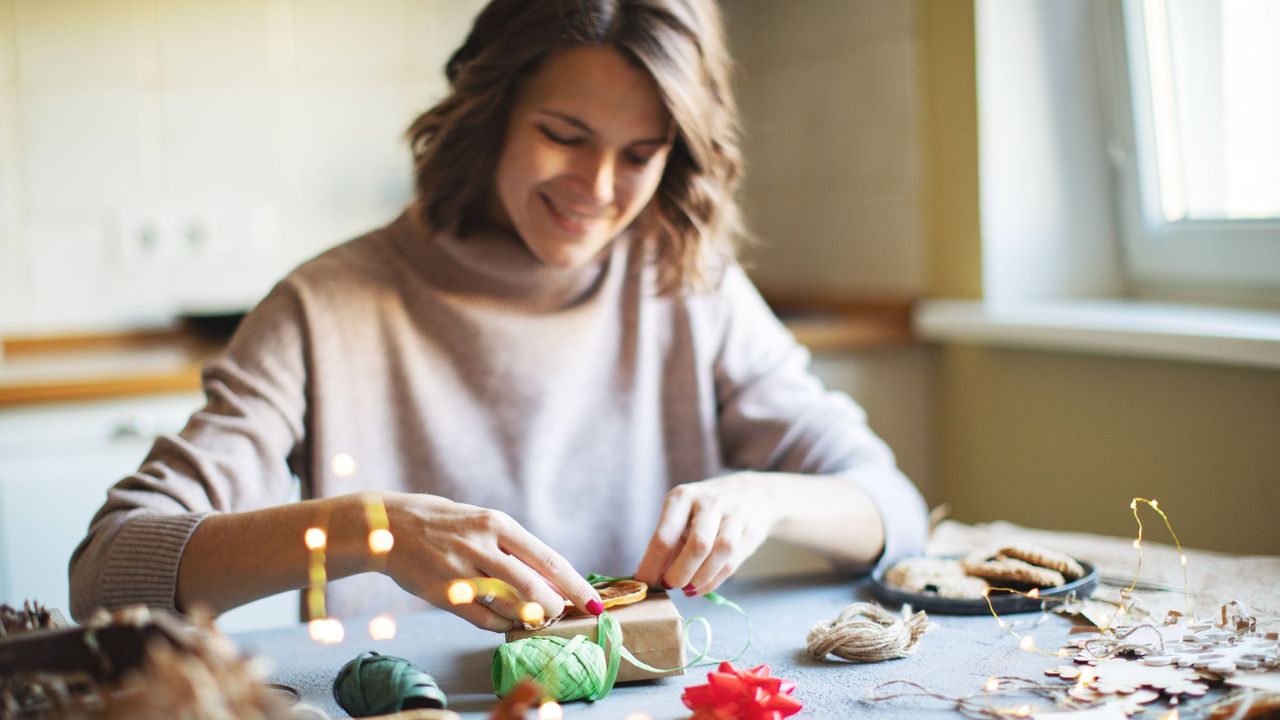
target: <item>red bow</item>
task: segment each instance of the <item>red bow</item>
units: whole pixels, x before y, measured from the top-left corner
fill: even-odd
[[[790,695],[796,686],[794,682],[771,676],[769,665],[760,665],[749,670],[737,670],[729,662],[722,662],[716,671],[708,672],[708,684],[688,687],[682,695],[683,704],[694,712],[691,720],[781,720],[800,711],[803,705]]]

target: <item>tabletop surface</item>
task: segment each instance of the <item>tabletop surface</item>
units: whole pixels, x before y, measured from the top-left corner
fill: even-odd
[[[936,626],[924,636],[914,656],[872,664],[812,660],[805,651],[806,634],[816,624],[833,619],[850,602],[871,599],[868,579],[828,574],[734,582],[723,587],[723,594],[739,603],[751,616],[755,630],[750,649],[734,666],[771,665],[775,675],[797,682],[794,695],[804,703],[803,718],[959,716],[950,704],[927,698],[904,698],[872,703],[865,699],[878,684],[898,679],[915,681],[940,694],[958,696],[980,691],[988,677],[1000,675],[1045,680],[1044,670],[1064,662],[1056,658],[1019,650],[1015,639],[999,628],[993,616],[932,616]],[[475,628],[447,612],[434,610],[398,618],[398,632],[393,640],[372,641],[366,630],[368,617],[347,622],[346,640],[339,645],[318,645],[309,639],[305,626],[235,635],[236,642],[246,651],[272,659],[277,664],[271,680],[298,688],[304,700],[320,707],[333,717],[346,717],[331,697],[331,683],[342,665],[365,649],[407,658],[434,676],[449,700],[449,707],[467,718],[484,718],[496,701],[490,686],[489,663],[501,637]],[[682,676],[615,687],[611,695],[595,703],[577,702],[565,704],[565,718],[621,718],[640,710],[655,720],[688,718],[680,696],[685,687],[706,682],[707,667],[695,667]],[[721,658],[738,652],[745,639],[745,623],[738,614],[700,599],[676,598],[684,617],[705,616],[714,628],[713,654]],[[1009,617],[1034,634],[1039,647],[1052,650],[1060,648],[1073,622],[1064,617],[1034,613]]]

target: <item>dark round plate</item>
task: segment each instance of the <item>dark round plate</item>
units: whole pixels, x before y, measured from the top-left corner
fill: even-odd
[[[1090,563],[1079,561],[1085,571],[1085,576],[1060,586],[1040,589],[1040,599],[1027,598],[1021,595],[1009,593],[994,593],[990,595],[991,607],[984,598],[968,599],[945,598],[933,594],[908,592],[886,584],[883,576],[888,567],[880,567],[873,574],[871,580],[872,592],[881,600],[890,604],[910,604],[914,609],[941,614],[972,615],[989,614],[992,608],[999,614],[1021,613],[1039,611],[1043,598],[1064,598],[1073,593],[1079,598],[1087,598],[1097,586],[1098,576],[1096,568]]]

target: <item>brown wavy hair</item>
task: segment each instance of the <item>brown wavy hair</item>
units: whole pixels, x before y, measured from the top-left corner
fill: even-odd
[[[731,62],[727,51],[720,12],[714,0],[492,0],[478,16],[464,44],[450,58],[445,69],[450,88],[448,96],[416,119],[407,132],[414,158],[418,199],[427,225],[463,235],[483,223],[501,148],[519,84],[554,52],[580,45],[612,47],[651,75],[676,126],[676,135],[659,187],[635,222],[652,242],[661,290],[707,286],[708,270],[732,259],[735,243],[746,236],[736,195],[741,173],[738,115],[730,84]]]

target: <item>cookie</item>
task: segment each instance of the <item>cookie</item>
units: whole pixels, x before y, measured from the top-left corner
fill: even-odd
[[[1003,546],[998,552],[998,555],[1021,560],[1030,564],[1059,572],[1068,580],[1074,580],[1085,576],[1085,570],[1076,560],[1063,553],[1033,545],[1025,544]]]
[[[1011,557],[1006,557],[993,560],[980,561],[966,560],[961,564],[968,575],[982,578],[990,582],[1003,582],[1040,587],[1053,587],[1065,584],[1065,578],[1060,572],[1036,566]]]
[[[959,561],[939,558],[913,558],[899,562],[886,571],[884,578],[886,584],[907,592],[931,594],[947,598],[966,599],[981,598],[988,586],[986,582],[978,578],[967,576]]]

